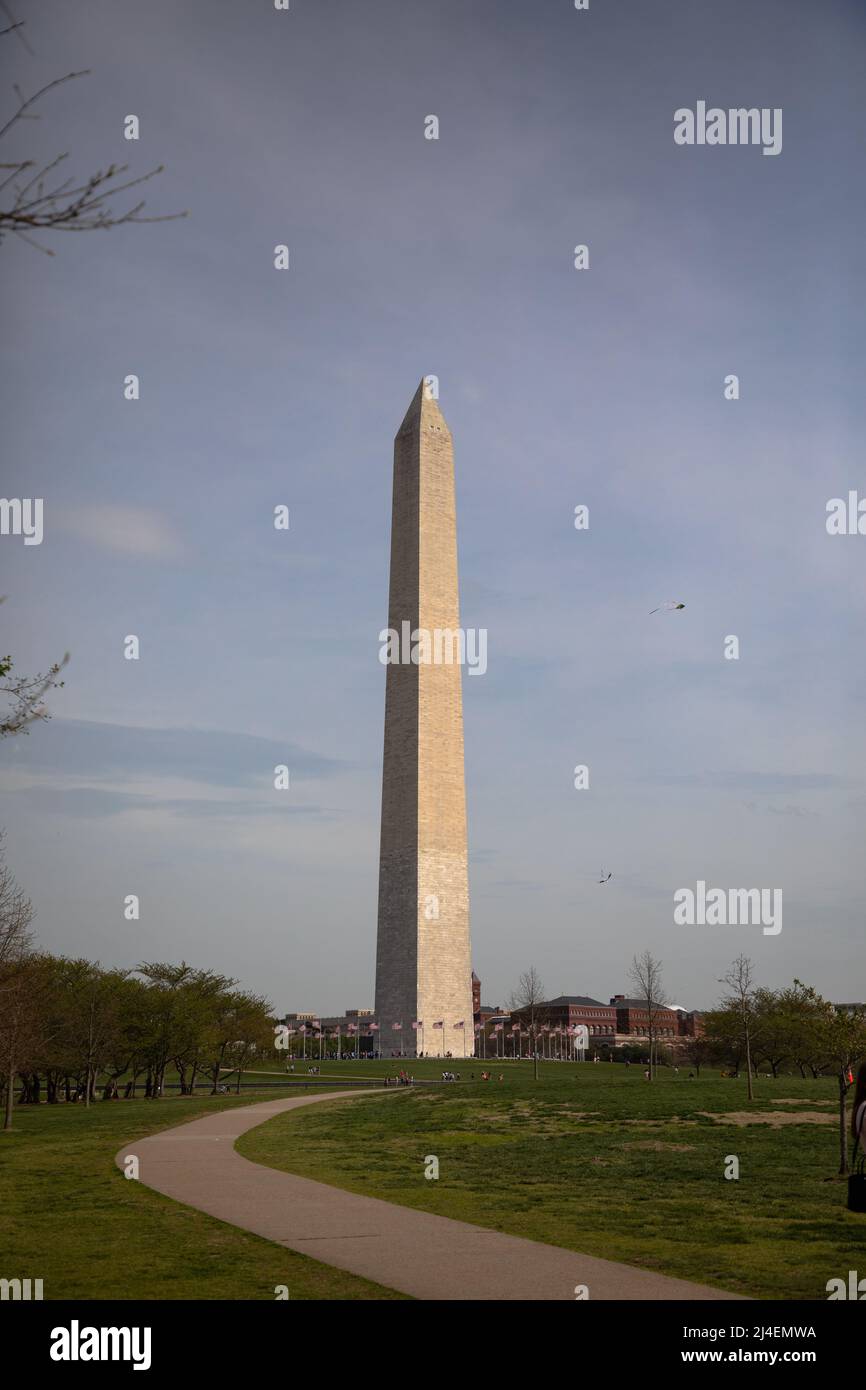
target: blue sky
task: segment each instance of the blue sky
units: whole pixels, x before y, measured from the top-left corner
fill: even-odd
[[[863,998],[864,536],[828,537],[826,501],[866,485],[862,454],[864,11],[855,2],[596,0],[581,14],[566,1],[294,0],[287,14],[260,3],[17,3],[33,54],[6,39],[6,98],[76,68],[92,74],[45,97],[41,120],[7,138],[7,150],[48,157],[67,149],[78,173],[127,159],[134,172],[167,165],[147,189],[148,212],[190,211],[183,221],[52,239],[53,260],[14,240],[3,243],[6,351],[4,495],[45,497],[45,541],[1,538],[3,647],[25,671],[72,652],[52,722],[0,748],[8,861],[34,903],[43,944],[116,964],[179,957],[235,975],[283,1008],[335,1010],[372,1005],[384,677],[377,635],[386,622],[392,439],[422,374],[435,373],[455,443],[463,626],[488,629],[488,673],[464,681],[474,963],[494,1004],[532,962],[552,993],[626,993],[630,956],[646,947],[662,960],[668,995],[688,1007],[709,1005],[728,962],[743,950],[766,985],[802,978],[834,998]],[[784,930],[674,926],[673,892],[700,879],[721,887],[782,887]],[[675,146],[673,112],[696,104],[783,108],[783,151]],[[275,762],[291,767],[291,792],[271,790]],[[125,894],[141,895],[141,921],[123,920]],[[276,504],[292,508],[288,534],[271,526]],[[124,376],[140,375],[141,400],[123,400]],[[273,270],[276,244],[290,245],[291,270]],[[141,660],[122,659],[127,633],[140,636]],[[573,790],[575,764],[589,764],[590,790]],[[575,244],[590,246],[590,270],[573,270]],[[121,136],[127,113],[142,122],[137,144]],[[725,635],[740,637],[740,661],[723,660]],[[589,531],[573,530],[576,504],[590,506]],[[726,374],[740,376],[740,400],[723,399]],[[686,602],[683,612],[648,615],[667,598]],[[429,113],[440,117],[440,140],[423,139]]]

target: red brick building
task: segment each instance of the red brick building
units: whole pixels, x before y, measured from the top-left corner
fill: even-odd
[[[695,1011],[687,1012],[681,1009],[667,1006],[659,1006],[654,1009],[654,1032],[658,1039],[672,1039],[699,1035],[702,1030],[701,1015]],[[616,1015],[616,1033],[627,1036],[647,1037],[650,1019],[646,999],[629,998],[622,995],[616,995],[610,1000]]]
[[[678,1014],[680,1029],[680,1035],[684,1037],[700,1037],[704,1034],[703,1017],[702,1013],[695,1011],[688,1012],[680,1010]]]
[[[617,1012],[615,1008],[588,996],[560,996],[535,1006],[536,1023],[553,1028],[586,1025],[591,1043],[614,1042],[617,1029]],[[529,1007],[512,1011],[512,1020],[525,1025],[529,1023],[532,1011]]]
[[[481,981],[473,969],[471,976],[472,1000],[473,1014],[477,1022],[481,1009]]]

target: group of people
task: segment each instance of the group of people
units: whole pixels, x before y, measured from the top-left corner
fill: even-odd
[[[415,1080],[414,1075],[409,1074],[402,1068],[396,1077],[385,1076],[385,1086],[398,1085],[413,1085]]]

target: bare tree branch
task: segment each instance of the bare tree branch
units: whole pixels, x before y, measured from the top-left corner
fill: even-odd
[[[0,206],[0,242],[6,234],[16,235],[36,249],[48,255],[55,253],[30,236],[37,231],[80,231],[103,230],[120,225],[171,221],[186,217],[188,212],[143,216],[144,199],[120,212],[112,200],[164,172],[164,166],[160,165],[137,177],[116,183],[128,172],[129,165],[110,165],[77,185],[72,177],[46,190],[46,179],[69,155],[64,152],[37,169],[37,161],[26,158],[0,163],[0,168],[11,171],[0,183],[0,193],[8,189],[6,206]],[[27,98],[16,83],[14,90],[19,106],[0,128],[0,141],[19,123],[41,118],[34,108],[49,93],[65,84],[91,74],[89,69],[71,72],[46,84]],[[23,27],[10,13],[7,5],[0,0],[0,4],[11,24],[0,32],[1,36]],[[22,185],[18,183],[20,175],[36,169]]]

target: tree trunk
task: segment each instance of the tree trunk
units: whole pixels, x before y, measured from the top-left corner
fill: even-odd
[[[750,1101],[754,1099],[752,1068],[750,1044],[750,1037],[747,1029],[745,1038],[746,1046],[746,1061],[748,1084],[748,1097]]]
[[[14,1099],[14,1089],[15,1073],[14,1064],[10,1062],[7,1078],[7,1088],[5,1114],[4,1130],[10,1130],[12,1127],[12,1123]]]
[[[840,1146],[840,1160],[839,1175],[845,1175],[849,1172],[848,1159],[848,1138],[846,1098],[847,1092],[847,1084],[843,1070],[840,1070],[839,1079],[839,1124]]]

